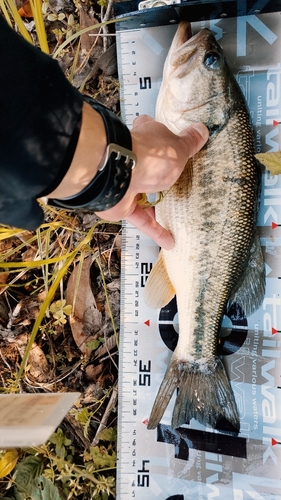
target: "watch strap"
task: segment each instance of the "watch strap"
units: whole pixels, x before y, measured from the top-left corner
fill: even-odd
[[[106,132],[108,146],[107,146],[105,159],[102,166],[98,171],[90,183],[81,191],[73,196],[62,199],[49,199],[48,203],[59,208],[74,209],[81,208],[88,211],[102,211],[113,207],[123,198],[130,184],[132,170],[136,163],[136,155],[131,151],[132,145],[132,141],[130,131],[120,119],[103,105],[94,99],[87,96],[83,96],[84,100],[90,104],[101,116],[103,120]]]

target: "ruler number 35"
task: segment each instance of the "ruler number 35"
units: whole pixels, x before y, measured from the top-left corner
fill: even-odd
[[[151,360],[148,360],[148,361],[147,365],[143,365],[143,363],[140,359],[139,364],[139,385],[142,386],[150,386],[151,384],[151,377],[150,375],[151,371]]]

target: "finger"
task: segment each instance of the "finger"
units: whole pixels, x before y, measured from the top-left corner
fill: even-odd
[[[126,220],[150,237],[161,247],[167,250],[173,249],[174,245],[174,241],[172,235],[165,229],[146,211],[137,206],[132,214],[126,217]]]
[[[196,153],[202,148],[207,141],[209,137],[209,132],[207,127],[202,123],[194,123],[179,133],[179,136],[183,139],[185,143],[188,148],[188,153],[189,157],[193,156]]]
[[[155,219],[155,206],[150,206],[144,209],[146,212],[148,214]]]

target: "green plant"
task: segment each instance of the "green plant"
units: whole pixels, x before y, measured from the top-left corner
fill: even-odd
[[[14,245],[8,245],[8,249],[0,254],[0,267],[13,276],[13,284],[5,283],[2,289],[11,292],[16,284],[16,277],[36,272],[37,276],[33,296],[40,289],[44,296],[38,315],[31,330],[30,340],[19,370],[5,380],[5,392],[17,392],[29,375],[29,367],[26,363],[28,359],[31,347],[39,331],[41,341],[47,342],[51,338],[53,343],[64,327],[72,305],[67,305],[64,296],[64,287],[68,279],[68,269],[76,262],[82,267],[83,259],[92,254],[99,270],[104,289],[104,299],[108,306],[108,311],[111,317],[113,331],[118,335],[111,310],[103,268],[109,266],[105,261],[102,265],[99,244],[96,248],[91,240],[99,240],[98,229],[106,227],[109,223],[101,220],[87,232],[81,231],[78,226],[75,217],[70,219],[64,212],[58,212],[52,221],[44,224],[35,234],[17,231],[4,227],[0,228],[0,240],[12,240]],[[1,487],[7,485],[6,498],[17,500],[37,500],[36,492],[40,488],[41,499],[92,499],[102,500],[114,498],[116,454],[116,430],[105,430],[99,433],[99,442],[97,446],[77,447],[60,427],[52,436],[47,444],[34,449],[16,450],[14,455],[4,454],[0,455],[0,473],[1,471],[1,458],[5,457],[3,471],[7,476],[1,482]],[[110,395],[110,389],[104,389],[99,401],[93,399],[92,407],[79,406],[71,410],[70,414],[80,425],[88,442],[90,431],[95,429],[100,419],[101,409]],[[72,355],[60,350],[46,355],[50,365],[63,374],[56,377],[57,384],[69,371],[69,361]],[[26,248],[32,248],[35,256],[33,260],[20,261],[19,256],[24,255]],[[104,338],[88,342],[94,350],[104,342]],[[56,385],[56,390],[60,390],[60,386]],[[31,279],[28,283],[35,281]]]
[[[6,498],[18,500],[59,500],[63,499],[96,500],[106,500],[110,498],[115,498],[115,477],[111,474],[115,471],[116,455],[116,429],[107,429],[101,433],[101,438],[109,444],[106,449],[104,445],[92,447],[78,456],[70,439],[66,437],[59,427],[46,445],[21,451],[21,460],[18,461],[19,455],[16,450],[4,454],[8,469],[6,480]],[[0,474],[1,472],[1,459],[0,461]]]
[[[66,316],[70,315],[72,311],[72,306],[70,305],[66,305],[66,300],[64,299],[52,303],[50,307],[50,312],[52,313],[53,317],[56,321],[55,320],[54,325],[59,324],[66,324],[67,320],[66,321]]]
[[[82,425],[85,437],[88,437],[89,425],[90,427],[91,420],[94,413],[95,412],[89,411],[88,407],[85,407],[81,408],[73,408],[70,410],[70,414]]]

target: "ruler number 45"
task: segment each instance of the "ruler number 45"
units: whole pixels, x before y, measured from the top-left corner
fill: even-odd
[[[149,464],[150,461],[148,460],[142,460],[142,469],[138,470],[139,475],[138,473],[137,479],[138,483],[138,487],[149,487],[149,469],[146,469],[146,464]]]

